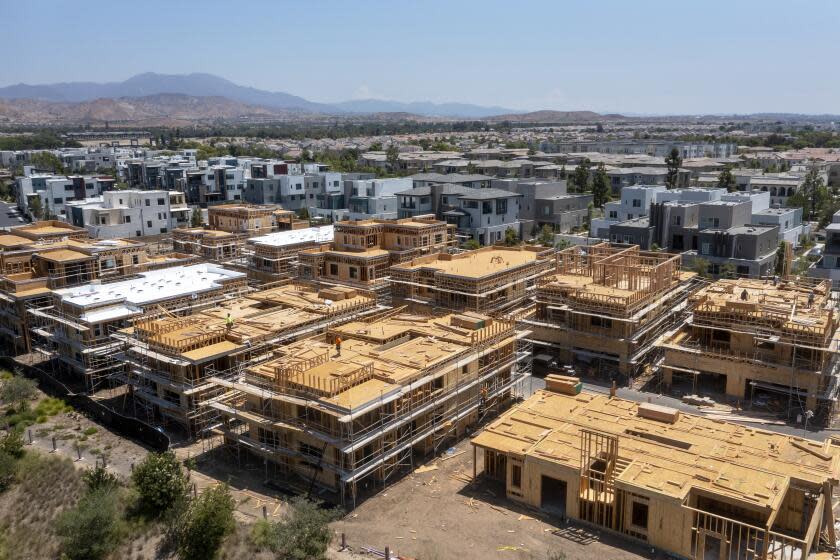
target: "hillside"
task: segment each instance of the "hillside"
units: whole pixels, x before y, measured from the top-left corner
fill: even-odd
[[[507,121],[517,123],[540,124],[538,123],[553,124],[586,124],[604,121],[626,120],[628,117],[615,114],[601,114],[590,111],[564,111],[542,110],[528,113],[497,115],[483,120],[496,123]]]

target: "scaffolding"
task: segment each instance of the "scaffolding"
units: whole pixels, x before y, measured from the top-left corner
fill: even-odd
[[[836,301],[830,291],[830,282],[770,279],[718,280],[698,292],[689,299],[690,316],[682,327],[671,332],[659,343],[664,356],[660,369],[662,384],[671,389],[675,379],[690,378],[693,391],[701,393],[711,389],[710,380],[721,379],[725,385],[715,389],[733,398],[752,401],[756,390],[788,396],[787,415],[804,414],[809,410],[822,422],[829,421],[840,388],[837,331],[840,326]]]
[[[528,373],[527,349],[519,348],[514,323],[487,319],[485,326],[472,329],[450,316],[434,318],[390,312],[328,330],[324,337],[308,339],[279,349],[274,359],[253,367],[218,373],[210,380],[228,391],[205,404],[220,414],[211,429],[230,443],[270,461],[283,475],[284,484],[297,478],[300,488],[319,488],[343,503],[356,504],[357,497],[413,466],[416,454],[434,453],[463,435],[467,426],[497,412],[510,401]],[[332,351],[338,337],[342,339],[340,356]]]
[[[209,424],[208,415],[214,411],[201,404],[219,393],[221,388],[208,382],[208,378],[227,370],[239,371],[256,365],[273,357],[277,348],[300,338],[315,335],[343,322],[362,317],[379,310],[372,295],[348,289],[319,290],[312,286],[287,280],[261,291],[251,292],[244,298],[216,302],[212,307],[185,317],[162,317],[148,315],[134,320],[132,326],[112,335],[124,343],[121,359],[129,365],[125,381],[132,388],[135,400],[150,422],[162,421],[165,428],[172,421],[184,428],[190,438],[201,435]]]
[[[430,255],[392,266],[390,271],[393,296],[398,302],[405,302],[422,310],[438,308],[496,314],[508,311],[513,308],[529,305],[539,278],[548,273],[554,264],[554,250],[534,246],[513,247],[493,246],[457,254],[441,253]]]
[[[536,306],[533,314],[524,318],[523,323],[534,330],[534,340],[550,352],[559,354],[568,361],[577,361],[585,375],[624,381],[647,377],[659,354],[656,344],[663,336],[686,319],[689,296],[703,285],[693,273],[680,272],[680,255],[641,251],[638,246],[627,246],[601,243],[590,247],[572,247],[559,252],[554,272],[538,279],[536,293]]]

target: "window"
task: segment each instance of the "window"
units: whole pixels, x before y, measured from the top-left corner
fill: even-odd
[[[682,225],[681,224],[681,217],[680,215],[676,215],[674,218],[674,224],[678,226]]]
[[[167,233],[167,228],[163,227],[159,229],[161,234]]]
[[[132,263],[135,265],[139,264],[139,255],[132,255]],[[138,230],[138,237],[140,233]]]
[[[511,464],[511,486],[515,488],[521,488],[521,465]]]
[[[162,206],[165,204],[165,199],[161,198],[158,198],[157,201],[157,205]]]
[[[330,264],[330,269],[329,267],[330,272],[330,275],[335,276],[339,275],[338,274],[338,268],[337,264]]]
[[[149,220],[147,222],[147,227],[151,228],[152,226],[152,222],[153,221]]]
[[[496,214],[503,214],[507,213],[507,201],[506,199],[496,200]]]
[[[145,206],[149,207],[151,202],[150,199],[145,199]]]
[[[616,219],[617,219],[617,211],[612,210],[610,211],[609,212],[609,218]]]
[[[124,219],[124,223],[131,223],[131,216],[125,216]]]
[[[350,278],[355,279],[359,278],[358,277],[358,269],[355,267],[349,267],[349,274]]]
[[[648,521],[649,507],[647,503],[633,501],[632,505],[631,522],[633,526],[645,529],[648,529]]]
[[[63,198],[55,197],[53,199],[54,204],[62,204],[63,202]]]
[[[632,202],[632,207],[637,208],[641,208],[641,199],[633,199]]]
[[[484,201],[482,204],[482,214],[491,214],[492,212],[492,202],[490,201]]]
[[[596,316],[591,316],[590,320],[592,327],[605,328],[612,328],[612,319]]]

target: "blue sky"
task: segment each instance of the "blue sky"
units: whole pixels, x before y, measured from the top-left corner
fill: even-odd
[[[635,113],[765,112],[840,113],[840,0],[804,0],[602,1],[366,1],[362,0],[281,2],[277,1],[80,1],[0,0],[3,28],[0,85],[70,81],[119,81],[141,72],[179,73],[210,72],[244,85],[296,94],[317,102],[370,97],[401,100],[457,101],[522,109],[588,110]]]

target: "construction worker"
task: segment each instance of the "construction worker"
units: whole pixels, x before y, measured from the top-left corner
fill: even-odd
[[[228,312],[226,318],[225,317],[225,322],[227,330],[231,330],[233,326],[234,322],[233,318],[231,316],[230,312]]]
[[[337,336],[335,340],[335,346],[337,354],[337,356],[341,356],[341,345],[342,341],[340,337],[341,336]]]

